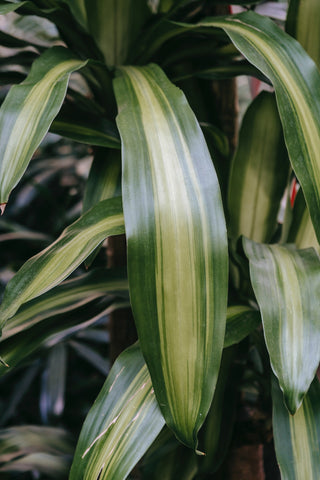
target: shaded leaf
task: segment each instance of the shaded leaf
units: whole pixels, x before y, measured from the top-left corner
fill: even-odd
[[[227,320],[224,344],[224,348],[229,347],[240,342],[254,330],[260,325],[261,321],[260,313],[256,310],[244,305],[236,305],[232,306],[229,306],[227,310]]]

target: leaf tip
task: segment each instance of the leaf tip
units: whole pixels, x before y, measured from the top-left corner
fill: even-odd
[[[0,363],[6,367],[9,368],[9,366],[0,356]]]
[[[1,203],[0,206],[0,213],[2,216],[4,212],[6,207],[7,203]]]

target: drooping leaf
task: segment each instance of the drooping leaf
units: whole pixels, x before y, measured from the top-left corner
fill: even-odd
[[[115,363],[102,389],[88,415],[82,429],[75,454],[70,474],[69,480],[79,480],[83,479],[98,480],[124,480],[155,439],[164,425],[164,421],[154,394],[150,376],[139,347],[135,345],[122,353]]]
[[[258,327],[261,321],[260,313],[256,310],[244,305],[236,305],[232,306],[229,306],[227,310],[227,319],[225,336],[224,345],[224,349],[238,343],[242,340],[254,330]]]
[[[50,125],[60,108],[65,95],[69,77],[72,72],[84,66],[88,62],[77,59],[66,49],[62,47],[54,47],[48,50],[35,61],[27,78],[20,84],[12,87],[0,109],[0,204],[7,203],[9,195],[22,176],[34,152],[49,129]]]
[[[66,372],[67,374],[67,353],[66,344],[60,343],[53,347],[49,352],[47,364],[42,376],[40,399],[40,411],[42,420],[45,424],[49,424],[49,418],[58,417],[63,413],[65,402]]]
[[[294,37],[295,37],[318,66],[320,66],[320,32],[317,20],[318,20],[320,13],[320,3],[316,0],[290,0],[287,17],[286,28],[287,32]]]
[[[277,380],[273,377],[272,388],[273,410],[273,426],[275,447],[277,459],[280,468],[282,480],[318,480],[320,476],[320,465],[319,461],[320,453],[320,389],[319,382],[316,377],[313,381],[308,392],[304,398],[301,406],[294,416],[290,415],[283,402],[283,396],[278,384]]]
[[[260,308],[267,348],[270,356],[271,367],[278,378],[288,410],[293,413],[298,409],[314,377],[320,361],[319,343],[320,339],[320,328],[318,318],[320,306],[319,292],[320,284],[320,260],[314,249],[297,250],[289,246],[259,244],[244,238],[243,243],[245,252],[249,260],[251,281]]]
[[[207,18],[197,26],[219,27],[224,29],[235,45],[247,59],[265,74],[271,81],[275,89],[278,107],[283,128],[286,144],[292,165],[302,187],[318,239],[320,241],[320,162],[319,158],[320,144],[320,98],[318,94],[320,87],[320,73],[316,66],[303,49],[300,44],[274,24],[274,22],[253,12],[247,12],[229,17],[213,18]]]
[[[118,132],[114,124],[106,119],[89,113],[77,108],[69,108],[63,107],[60,112],[51,124],[50,131],[57,134],[76,141],[92,145],[120,149],[120,141]]]
[[[129,282],[132,306],[142,350],[150,371],[158,401],[168,424],[182,442],[195,449],[197,442],[197,432],[203,422],[211,402],[218,373],[225,330],[227,279],[227,248],[225,225],[219,188],[213,166],[200,128],[182,92],[170,83],[159,67],[152,65],[144,68],[124,67],[115,81],[115,89],[119,110],[117,121],[122,140],[123,170],[122,188],[128,249]]]
[[[66,281],[44,294],[24,304],[13,317],[10,318],[3,329],[2,336],[2,340],[10,337],[35,325],[50,316],[68,312],[95,299],[109,294],[118,296],[128,299],[128,284],[126,276],[126,272],[122,269],[116,270],[108,269],[95,269],[90,272],[70,280]]]
[[[22,304],[42,294],[54,287],[71,274],[107,236],[124,233],[122,207],[120,198],[113,198],[99,203],[62,232],[61,236],[52,244],[41,252],[27,261],[8,284],[4,296],[0,309],[0,326],[3,327],[7,320],[14,315]]]
[[[241,234],[257,242],[268,242],[274,233],[276,227],[279,208],[289,175],[289,164],[280,121],[274,96],[268,92],[264,91],[252,102],[243,119],[239,139],[238,147],[232,162],[228,188],[229,232],[235,241]]]

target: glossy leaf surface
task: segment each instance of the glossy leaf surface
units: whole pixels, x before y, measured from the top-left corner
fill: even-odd
[[[249,260],[251,282],[260,308],[266,342],[272,368],[279,381],[288,410],[293,414],[298,408],[314,377],[320,361],[319,343],[320,339],[319,313],[320,309],[320,302],[318,293],[320,288],[320,262],[319,258],[313,249],[297,250],[289,246],[271,245],[260,244],[244,239],[243,243],[245,252]]]
[[[197,432],[203,421],[211,402],[219,368],[225,328],[227,283],[227,246],[225,225],[219,188],[215,172],[200,128],[182,92],[171,84],[158,66],[152,65],[144,68],[125,67],[115,81],[115,91],[119,109],[117,120],[123,147],[123,179],[122,186],[126,232],[128,240],[128,270],[131,301],[142,350],[148,365],[159,404],[168,424],[182,442],[195,448]]]
[[[84,423],[75,454],[69,480],[106,480],[111,478],[115,480],[122,480],[126,478],[132,469],[156,438],[165,424],[154,394],[150,376],[139,347],[135,345],[122,353],[115,363],[101,391],[89,413]]]

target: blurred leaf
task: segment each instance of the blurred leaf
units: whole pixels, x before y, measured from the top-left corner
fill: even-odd
[[[34,152],[47,132],[52,121],[58,112],[64,99],[70,73],[84,66],[86,62],[75,58],[67,49],[60,47],[55,47],[48,50],[35,61],[27,78],[19,85],[12,87],[0,109],[0,156],[1,160],[0,167],[0,203],[3,204],[7,202],[10,193],[22,176]]]
[[[67,357],[66,346],[63,344],[59,344],[54,346],[49,353],[47,364],[42,376],[42,382],[40,398],[40,410],[42,419],[44,423],[48,423],[50,417],[55,416],[60,417],[64,409],[65,397],[66,370],[67,368]]]
[[[318,480],[320,476],[320,465],[319,461],[320,453],[320,388],[318,379],[316,377],[310,387],[309,391],[305,396],[302,404],[298,411],[294,415],[290,415],[283,402],[283,396],[278,384],[277,380],[273,377],[272,388],[273,410],[273,423],[275,447],[282,480]]]
[[[182,442],[196,449],[198,431],[204,420],[211,403],[219,369],[225,330],[227,284],[227,246],[225,224],[219,187],[213,165],[200,128],[182,92],[171,84],[158,66],[152,65],[144,68],[124,67],[115,82],[115,91],[120,113],[117,118],[123,149],[123,177],[122,187],[128,249],[128,271],[131,301],[142,350],[149,368],[158,401],[168,425]]]
[[[320,288],[320,260],[313,249],[297,250],[289,246],[259,244],[244,238],[243,242],[244,250],[249,260],[251,281],[261,312],[266,343],[270,357],[271,366],[278,379],[284,393],[285,403],[292,414],[298,409],[314,377],[320,361],[320,331],[318,319],[320,304],[318,292]]]
[[[58,284],[72,273],[92,251],[99,244],[108,236],[123,233],[124,229],[121,198],[112,198],[99,203],[75,222],[64,230],[59,238],[47,248],[27,261],[21,268],[7,286],[0,309],[0,326],[3,327],[7,320],[14,315],[22,304],[46,292]]]
[[[0,472],[26,472],[37,471],[47,475],[51,478],[64,478],[68,471],[73,447],[68,436],[64,430],[50,427],[40,427],[32,426],[13,427],[5,429],[0,429]]]
[[[148,371],[139,347],[135,345],[122,353],[116,361],[101,391],[89,413],[83,426],[75,454],[70,474],[70,480],[80,480],[86,478],[104,480],[108,479],[119,480],[125,479],[138,461],[155,439],[164,425],[164,421],[156,400]]]
[[[110,368],[110,361],[103,357],[93,349],[79,342],[75,341],[70,341],[69,343],[72,348],[76,351],[78,355],[82,357],[90,363],[99,371],[105,376],[107,376],[109,372]]]
[[[287,17],[286,28],[289,34],[296,38],[306,51],[320,68],[320,32],[317,20],[320,14],[320,2],[317,0],[290,0]]]
[[[277,218],[281,200],[286,186],[289,174],[289,164],[279,116],[274,95],[264,90],[250,105],[243,119],[239,139],[238,147],[232,162],[228,190],[229,195],[228,199],[230,234],[235,241],[241,234],[258,242],[269,242],[277,226]]]

